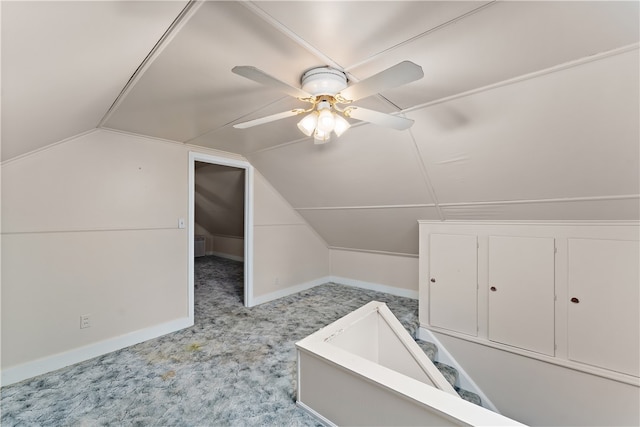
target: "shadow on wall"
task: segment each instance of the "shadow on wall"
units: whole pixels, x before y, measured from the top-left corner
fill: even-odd
[[[206,253],[227,253],[234,256],[242,255],[244,244],[244,217],[245,175],[244,169],[201,162],[196,162],[195,167],[195,234],[206,236]]]

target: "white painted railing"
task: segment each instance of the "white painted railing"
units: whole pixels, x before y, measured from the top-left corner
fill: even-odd
[[[298,358],[298,379],[297,404],[329,425],[366,425],[370,426],[397,425],[466,425],[489,426],[522,425],[518,422],[461,399],[384,303],[372,302],[296,343]]]

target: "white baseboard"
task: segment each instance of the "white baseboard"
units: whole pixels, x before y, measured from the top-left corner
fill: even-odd
[[[192,326],[194,319],[184,318],[129,333],[92,344],[29,362],[13,367],[2,370],[0,383],[3,386],[15,383],[46,373],[50,372],[109,353],[133,345]]]
[[[193,319],[184,318],[151,327],[50,356],[5,369],[0,372],[0,385],[8,385],[81,362],[182,329],[193,326]],[[252,298],[250,306],[258,305],[306,290],[329,282],[371,290],[414,299],[418,299],[418,292],[384,285],[334,276],[326,276],[321,278],[257,297]],[[242,257],[230,258],[234,255],[211,253],[213,255],[241,261]]]
[[[233,255],[220,252],[208,251],[210,252],[206,252],[207,257],[208,256],[215,256],[236,261],[244,262],[244,257],[242,256]]]
[[[326,276],[309,282],[307,282],[280,290],[256,297],[252,297],[250,305],[251,307],[257,305],[265,303],[303,291],[307,290],[320,285],[330,282],[330,277]]]
[[[313,288],[313,287],[328,283],[330,282],[347,286],[355,287],[363,289],[376,291],[413,299],[418,299],[418,292],[410,290],[398,288],[390,286],[351,279],[334,276],[326,276],[321,278],[267,294],[252,298],[250,307],[268,302],[290,295]]]
[[[296,402],[297,406],[298,406],[307,412],[319,421],[325,425],[331,427],[338,427],[338,426],[326,418],[302,402],[298,400]]]
[[[418,300],[418,291],[394,287],[386,285],[357,280],[336,276],[330,276],[330,281],[334,283],[380,292]]]
[[[482,406],[496,413],[500,414],[499,411],[491,401],[458,363],[452,355],[448,352],[446,348],[436,337],[431,331],[423,327],[419,327],[417,335],[420,340],[431,342],[438,347],[438,361],[455,368],[459,374],[459,383],[460,387],[473,392],[479,395],[482,402]]]

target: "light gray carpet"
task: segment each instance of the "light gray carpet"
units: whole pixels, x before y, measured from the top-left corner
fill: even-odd
[[[413,337],[418,324],[418,301],[334,284],[328,284],[252,308],[242,306],[243,278],[242,263],[214,257],[196,258],[195,323],[193,327],[16,384],[4,387],[0,391],[1,426],[91,426],[95,425],[208,426],[295,426],[319,425],[316,420],[295,405],[296,373],[295,342],[373,300],[385,302]]]

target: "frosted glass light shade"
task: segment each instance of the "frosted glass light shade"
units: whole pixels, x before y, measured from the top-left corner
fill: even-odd
[[[324,133],[328,134],[332,131],[335,125],[335,119],[333,114],[330,109],[323,109],[319,112],[318,119],[317,128]]]
[[[305,118],[299,121],[297,125],[300,130],[307,136],[311,136],[315,130],[318,120],[317,114],[318,113],[314,112],[304,117]]]
[[[322,101],[317,104],[317,109],[304,117],[296,124],[301,132],[307,136],[313,136],[315,144],[322,144],[329,141],[331,132],[335,132],[336,136],[341,136],[344,132],[350,128],[349,122],[341,115],[334,111],[331,104],[326,101]]]
[[[315,132],[314,135],[314,143],[317,144],[323,144],[329,141],[330,139],[330,132],[324,132],[318,128]]]
[[[346,119],[339,115],[334,113],[334,118],[335,122],[334,131],[339,138],[344,132],[350,128],[350,124],[349,123]]]

